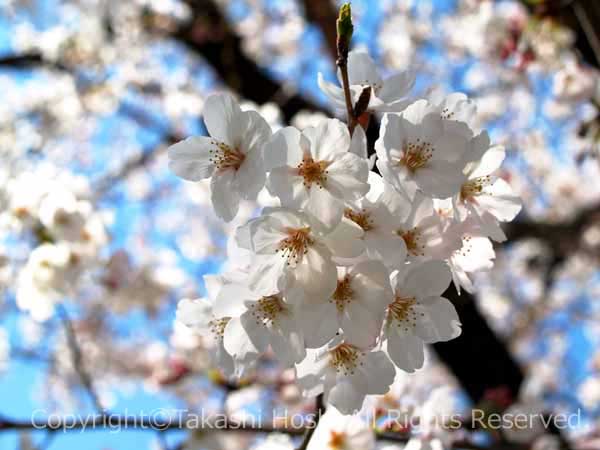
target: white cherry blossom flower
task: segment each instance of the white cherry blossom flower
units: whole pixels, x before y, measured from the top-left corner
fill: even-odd
[[[369,189],[367,181],[369,170],[367,160],[349,151],[351,147],[351,139],[346,125],[336,119],[323,120],[317,127],[310,127],[300,131],[292,127],[286,127],[275,134],[265,149],[265,162],[270,172],[267,184],[270,193],[281,200],[282,206],[297,209],[302,209],[311,214],[325,226],[331,228],[341,221],[345,201],[355,200],[363,196]]]
[[[318,349],[308,349],[306,357],[302,362],[296,365],[297,380],[305,396],[311,397],[324,393],[324,400],[332,405],[344,414],[352,414],[361,408],[366,395],[381,395],[387,392],[395,377],[395,369],[385,353],[381,351],[372,351],[361,349],[343,341],[343,337],[339,336],[325,346]]]
[[[238,212],[240,198],[254,200],[264,185],[265,177],[262,148],[271,136],[271,129],[265,120],[255,111],[242,111],[237,103],[229,94],[212,95],[206,100],[203,113],[204,121],[210,136],[193,136],[173,145],[169,149],[169,167],[177,175],[186,180],[195,181],[211,177],[211,198],[216,214],[225,221],[231,221]]]
[[[348,53],[348,75],[353,105],[357,102],[364,88],[371,87],[371,95],[367,111],[372,112],[400,112],[408,105],[409,101],[408,97],[415,81],[415,73],[411,70],[403,71],[384,80],[377,71],[375,64],[371,57],[364,51],[353,50]],[[320,88],[329,98],[337,109],[344,110],[346,106],[343,89],[335,84],[325,81],[323,75],[319,72],[318,83]],[[341,74],[337,73],[341,85]]]
[[[30,254],[27,262],[20,272],[17,280],[16,301],[19,308],[30,312],[33,318],[38,321],[45,321],[53,315],[55,303],[74,291],[80,276],[85,267],[84,262],[67,244],[63,243],[52,244],[46,243],[35,248]]]
[[[459,336],[461,332],[459,318],[453,305],[448,300],[441,296],[450,283],[451,277],[450,272],[446,264],[440,261],[428,261],[421,263],[417,263],[402,267],[395,275],[392,280],[394,292],[394,301],[388,306],[386,323],[384,327],[384,336],[387,341],[387,352],[393,362],[401,369],[407,372],[413,372],[423,366],[424,360],[424,344],[450,340]]]
[[[356,415],[344,415],[334,408],[328,408],[325,413],[321,418],[317,427],[308,445],[307,450],[373,450],[375,449],[375,436],[373,430],[369,428],[366,422]]]
[[[253,291],[242,283],[233,283],[222,288],[217,300],[218,305],[243,304],[243,309],[240,315],[232,318],[226,325],[224,335],[224,346],[228,353],[238,360],[245,362],[254,359],[271,348],[275,356],[284,367],[291,367],[305,357],[304,338],[295,314],[299,300],[290,301],[288,296],[303,295],[292,288],[287,294],[277,293],[264,296]]]
[[[494,263],[495,255],[492,242],[487,237],[474,235],[465,234],[462,238],[462,247],[454,252],[448,260],[448,264],[452,273],[452,280],[459,294],[462,286],[467,292],[474,293],[474,288],[473,281],[470,275],[477,272],[489,270],[493,267]]]
[[[469,153],[465,156],[469,161],[464,171],[467,178],[462,184],[459,191],[453,198],[453,207],[457,221],[464,221],[470,215],[479,222],[484,229],[488,229],[488,235],[497,240],[503,240],[504,235],[498,224],[494,220],[490,220],[490,215],[499,221],[512,221],[521,209],[521,202],[519,198],[512,190],[508,183],[494,174],[499,168],[505,157],[505,151],[503,147],[497,146],[490,147],[489,137],[486,132],[482,133],[474,138]]]
[[[427,114],[434,113],[439,114],[443,121],[444,130],[448,133],[460,135],[468,139],[472,138],[476,128],[475,122],[477,109],[475,102],[462,93],[457,92],[446,95],[438,90],[434,90],[428,94],[428,99],[421,99],[416,101],[407,107],[402,114],[405,118],[413,123],[420,123]]]
[[[290,436],[285,434],[277,433],[270,433],[265,439],[265,440],[252,447],[251,446],[251,450],[295,450],[295,446]]]
[[[91,203],[83,201],[78,201],[73,193],[65,189],[60,189],[52,191],[44,198],[40,204],[39,215],[40,221],[47,229],[56,240],[76,241],[85,238],[85,226],[87,219],[91,212]]]
[[[330,233],[323,232],[311,216],[286,208],[265,208],[261,216],[248,222],[245,226],[238,228],[236,238],[240,247],[250,249],[260,257],[252,271],[249,284],[252,289],[265,295],[283,290],[295,284],[309,294],[327,296],[334,292],[337,282],[337,270],[333,258],[337,256],[343,258],[354,258],[362,252],[361,240],[362,230],[351,222],[342,222]]]
[[[439,198],[451,197],[459,190],[464,178],[462,171],[465,164],[462,158],[467,149],[468,139],[457,133],[450,133],[444,130],[444,121],[438,113],[429,113],[423,117],[421,121],[413,123],[403,115],[386,114],[381,122],[380,136],[375,145],[378,159],[377,166],[383,177],[401,192],[405,193],[409,199],[413,199],[418,190],[429,196]]]
[[[344,220],[350,220],[360,227],[364,233],[362,239],[365,251],[361,258],[366,259],[379,260],[392,269],[404,263],[407,251],[404,239],[397,233],[398,227],[398,215],[406,217],[410,210],[410,203],[390,186],[377,174],[370,172],[369,181],[371,188],[366,196],[355,202],[347,204],[344,210]]]
[[[204,279],[207,290],[208,298],[190,299],[181,299],[177,305],[176,320],[214,342],[214,350],[215,362],[226,376],[241,376],[244,369],[248,366],[243,360],[241,364],[236,363],[230,354],[224,348],[224,334],[226,326],[232,317],[236,317],[243,312],[243,304],[241,299],[231,299],[238,301],[222,302],[218,301],[220,291],[225,286],[239,281],[245,274],[232,272],[216,276],[212,275],[205,275]]]
[[[331,296],[307,296],[299,310],[299,320],[305,336],[305,343],[307,347],[312,348],[321,347],[333,338],[339,330],[343,330],[346,342],[363,348],[374,346],[376,340],[379,335],[385,311],[391,300],[391,289],[389,283],[389,273],[385,266],[380,261],[364,261],[351,268],[338,267],[338,279],[336,289]]]
[[[429,259],[446,259],[452,252],[460,247],[460,236],[452,229],[448,229],[435,210],[432,199],[418,192],[414,196],[412,203],[408,205],[409,209],[408,216],[406,212],[407,204],[389,187],[382,200],[397,219],[394,226],[394,233],[403,239],[407,253],[407,260],[414,261]]]

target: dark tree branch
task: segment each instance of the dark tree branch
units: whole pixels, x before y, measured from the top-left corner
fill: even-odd
[[[0,433],[6,431],[25,431],[44,430],[50,433],[79,431],[104,431],[109,430],[129,431],[155,431],[191,430],[200,429],[207,431],[232,431],[258,433],[270,433],[275,432],[288,434],[294,436],[301,436],[308,432],[306,428],[275,427],[268,424],[248,424],[230,420],[209,422],[209,423],[194,422],[192,418],[185,418],[175,421],[159,421],[147,416],[140,416],[99,415],[94,417],[85,417],[77,419],[58,419],[53,417],[51,421],[47,420],[25,421],[15,421],[0,417]],[[529,450],[525,445],[501,442],[482,447],[467,440],[454,441],[453,447],[471,450]],[[404,433],[386,432],[375,432],[377,441],[405,443],[409,440],[410,436]],[[195,425],[199,425],[196,429]]]
[[[212,67],[227,85],[242,96],[259,104],[271,101],[277,103],[287,123],[297,113],[302,110],[306,110],[327,112],[327,110],[295,92],[290,92],[290,88],[275,81],[270,77],[250,58],[243,52],[241,39],[230,26],[216,4],[209,0],[186,0],[192,12],[192,20],[187,23],[177,27],[174,31],[164,30],[167,34],[185,45],[193,52],[203,57]],[[155,30],[160,31],[160,27],[154,26]]]
[[[72,359],[73,366],[77,373],[93,404],[96,411],[100,414],[104,414],[104,409],[94,388],[92,379],[84,366],[82,354],[73,325],[64,306],[58,305],[57,310],[63,324],[67,338],[67,340]]]
[[[322,415],[324,414],[325,410],[324,399],[323,394],[319,394],[316,398],[315,403],[315,421],[314,425],[306,430],[304,437],[300,445],[297,450],[306,450],[310,442]]]
[[[52,61],[45,58],[42,53],[36,52],[30,52],[22,54],[7,55],[0,58],[0,68],[29,69],[40,68],[42,67],[67,72],[71,72],[71,69],[58,61]]]
[[[315,24],[320,30],[323,36],[327,49],[333,60],[337,59],[336,30],[334,26],[338,13],[331,0],[303,0],[302,2],[306,17],[309,21]]]

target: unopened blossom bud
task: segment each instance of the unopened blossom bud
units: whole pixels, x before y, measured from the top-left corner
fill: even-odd
[[[338,57],[346,60],[348,55],[349,47],[353,32],[353,28],[350,3],[345,3],[340,9],[338,18],[336,22],[337,36],[337,41]]]

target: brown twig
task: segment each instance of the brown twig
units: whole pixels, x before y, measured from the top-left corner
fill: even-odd
[[[87,372],[84,366],[81,348],[78,343],[74,328],[72,323],[64,306],[59,304],[57,309],[65,330],[67,336],[67,340],[71,354],[73,365],[79,377],[82,384],[86,390],[93,404],[95,409],[101,416],[105,414],[105,411],[94,388],[91,377]]]
[[[306,450],[314,433],[319,422],[322,414],[324,413],[325,409],[324,403],[323,394],[319,394],[316,398],[315,413],[316,415],[314,425],[307,429],[305,434],[303,440],[297,450]]]

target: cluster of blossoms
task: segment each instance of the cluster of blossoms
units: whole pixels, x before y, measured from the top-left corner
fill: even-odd
[[[108,240],[103,215],[93,207],[91,192],[85,179],[68,173],[57,173],[50,167],[43,167],[36,171],[26,171],[7,180],[3,194],[6,208],[0,217],[3,231],[16,231],[34,243],[34,247],[30,253],[27,260],[18,273],[16,283],[16,301],[19,308],[30,312],[35,319],[41,321],[48,319],[53,314],[55,302],[73,294],[83,273],[98,260],[99,253]]]
[[[107,256],[110,240],[106,228],[110,218],[106,212],[97,208],[88,179],[58,170],[53,165],[42,165],[35,170],[18,172],[8,177],[0,193],[0,199],[4,208],[0,216],[0,232],[6,239],[17,236],[31,249],[24,261],[17,251],[7,251],[2,256],[2,267],[0,271],[0,284],[15,285],[16,304],[21,310],[26,311],[37,321],[45,321],[53,316],[56,304],[69,298],[87,298],[91,304],[103,303],[116,313],[124,312],[141,305],[150,314],[157,310],[172,286],[168,282],[169,277],[182,284],[182,276],[178,276],[163,263],[159,272],[150,264],[135,266],[126,251],[120,249]],[[6,268],[18,267],[13,271]]]
[[[358,125],[351,134],[347,125],[336,119],[323,119],[318,125],[301,130],[288,126],[274,132],[256,111],[243,111],[230,95],[209,96],[204,107],[204,120],[210,136],[191,137],[169,148],[170,169],[185,180],[194,181],[210,178],[212,204],[217,215],[226,221],[235,219],[241,199],[254,200],[264,187],[279,204],[263,208],[261,214],[236,229],[235,240],[239,249],[251,255],[251,263],[217,276],[205,276],[209,299],[183,299],[177,308],[178,321],[215,335],[217,362],[226,374],[241,376],[269,349],[284,367],[294,367],[298,383],[307,397],[323,393],[326,401],[347,415],[360,409],[366,395],[387,393],[398,368],[410,373],[424,366],[424,345],[452,339],[460,335],[460,322],[453,304],[442,296],[452,280],[457,288],[473,289],[471,273],[491,268],[494,255],[491,240],[505,240],[499,222],[512,220],[520,210],[519,200],[496,172],[504,158],[504,149],[491,144],[487,132],[476,130],[470,123],[475,107],[463,94],[453,94],[441,100],[423,99],[410,103],[407,98],[415,76],[406,72],[382,81],[367,53],[350,52],[348,69],[351,93],[356,101],[366,86],[373,92],[365,113],[384,112],[379,138],[375,144],[377,173],[373,172],[375,158],[368,158],[365,131]],[[342,89],[320,78],[320,86],[338,107]]]

